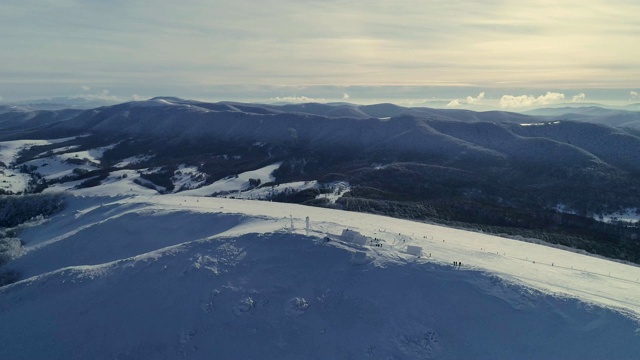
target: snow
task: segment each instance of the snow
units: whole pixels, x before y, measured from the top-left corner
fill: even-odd
[[[11,167],[14,166],[20,152],[33,146],[40,146],[53,144],[63,142],[72,138],[61,138],[63,139],[43,140],[20,140],[0,142],[0,161],[8,167],[0,168],[0,189],[15,194],[24,192],[27,189],[31,176],[23,173]]]
[[[198,188],[199,183],[187,185],[196,189],[191,190],[179,191],[179,195],[200,196],[204,196],[215,195],[216,197],[253,200],[268,200],[279,194],[294,193],[310,189],[319,189],[322,187],[328,187],[333,190],[328,193],[323,193],[316,196],[317,199],[326,199],[332,204],[350,190],[350,185],[346,182],[337,182],[326,184],[320,184],[316,180],[285,183],[251,188],[248,179],[253,178],[259,178],[262,184],[274,181],[274,177],[269,173],[271,167],[266,167],[254,172],[249,172],[239,175],[238,178],[230,177],[221,180],[211,185]]]
[[[131,165],[136,164],[147,161],[152,158],[154,157],[150,155],[140,155],[138,156],[130,157],[123,160],[114,165],[114,167],[119,168],[125,167]]]
[[[20,272],[22,281],[0,288],[0,359],[182,359],[237,358],[294,359],[306,358],[457,359],[531,359],[548,358],[579,359],[636,359],[640,346],[640,267],[562,249],[475,232],[369,214],[249,199],[266,199],[276,194],[330,186],[334,191],[317,196],[334,202],[351,188],[346,181],[323,185],[310,181],[250,188],[249,179],[260,179],[262,184],[274,181],[273,174],[280,162],[200,187],[206,176],[193,166],[181,165],[172,179],[176,188],[193,188],[161,196],[139,174],[159,169],[116,170],[95,187],[76,189],[84,180],[51,185],[44,193],[67,192],[69,205],[64,211],[19,233],[23,247],[6,267]],[[75,168],[96,168],[67,164],[64,159],[80,157],[97,164],[105,148],[29,161],[48,179],[60,178]],[[15,142],[0,152],[10,163],[26,143]],[[5,180],[19,176],[5,168]],[[141,156],[120,163],[143,161]],[[27,174],[15,181],[27,183]]]
[[[207,178],[207,174],[199,171],[197,167],[193,166],[180,165],[178,169],[174,174],[172,181],[174,185],[175,192],[182,190],[194,189],[202,186]]]
[[[100,160],[102,157],[105,151],[109,150],[115,147],[118,144],[114,144],[107,146],[83,151],[73,152],[69,152],[59,155],[61,159],[65,160],[73,158],[77,159],[86,160],[96,165],[100,164]]]
[[[638,208],[626,208],[626,209],[616,212],[604,214],[594,214],[593,219],[603,222],[607,223],[619,221],[623,222],[627,222],[631,223],[640,221],[640,212]],[[555,208],[556,211],[564,213],[573,214],[577,214],[577,212],[562,204],[558,204]]]
[[[551,358],[576,359],[635,359],[640,348],[640,267],[484,234],[373,215],[289,204],[232,199],[171,195],[102,196],[108,187],[127,182],[134,174],[97,188],[77,190],[69,199],[68,208],[44,223],[21,232],[26,254],[9,264],[25,276],[21,282],[0,288],[0,358],[99,359],[261,358],[266,359],[334,358],[431,359],[528,359]],[[382,246],[352,244],[339,239],[345,229],[379,240]],[[306,216],[310,218],[311,236],[306,237]],[[419,246],[423,256],[410,254]]]
[[[160,98],[156,98],[152,99],[135,102],[135,106],[140,107],[145,107],[166,106],[176,106],[176,104],[165,99]]]
[[[560,121],[555,121],[551,122],[546,122],[528,123],[520,123],[519,125],[524,127],[531,126],[536,126],[553,125],[557,125],[561,123]]]
[[[208,196],[219,193],[224,193],[239,192],[250,188],[249,179],[259,179],[262,184],[274,181],[275,177],[271,174],[280,167],[281,162],[279,162],[274,164],[255,170],[242,173],[235,176],[230,176],[219,180],[211,184],[199,188],[180,192],[181,195],[198,196]]]
[[[31,178],[30,175],[22,173],[18,171],[11,169],[4,168],[0,170],[0,188],[6,192],[15,194],[24,192],[27,188],[29,182]]]
[[[50,140],[16,140],[14,141],[5,141],[0,143],[0,161],[6,164],[7,166],[12,164],[16,159],[20,151],[27,149],[33,146],[37,146],[48,145],[54,142]]]
[[[50,153],[54,154],[65,153],[76,149],[80,147],[79,145],[73,145],[71,146],[66,146],[58,148],[52,149],[51,148]],[[41,153],[37,156],[44,156],[48,155],[48,152],[44,152],[42,153]]]
[[[640,221],[640,210],[636,208],[628,208],[623,211],[618,212],[609,214],[605,214],[601,216],[594,216],[594,219],[601,221],[608,222],[618,221],[627,222],[631,223]]]
[[[312,181],[303,181],[284,183],[268,186],[264,186],[247,190],[245,191],[219,194],[217,197],[257,200],[267,200],[278,194],[285,193],[293,193],[305,190],[319,187],[318,182],[314,180]]]
[[[66,176],[72,176],[75,169],[81,169],[85,171],[90,171],[98,169],[97,165],[90,162],[80,165],[72,164],[66,161],[70,158],[61,155],[55,155],[50,157],[31,160],[24,163],[25,165],[34,166],[37,168],[33,171],[41,175],[48,180],[59,179]]]
[[[102,180],[100,185],[94,187],[77,189],[76,187],[89,179],[85,179],[52,184],[42,192],[48,194],[69,191],[82,196],[92,196],[149,195],[158,194],[157,190],[151,188],[158,188],[158,190],[164,190],[164,188],[153,184],[149,181],[140,177],[139,171],[133,170],[119,170],[112,171],[106,179]]]
[[[191,207],[205,208],[212,203],[223,205],[217,211],[283,219],[273,230],[281,229],[287,225],[289,215],[293,214],[299,233],[303,233],[305,216],[311,216],[314,231],[319,236],[336,236],[346,227],[331,225],[345,223],[351,229],[371,238],[383,239],[387,244],[381,251],[398,251],[407,245],[421,246],[425,253],[431,253],[432,257],[427,261],[436,261],[441,264],[449,264],[459,260],[467,267],[496,274],[542,291],[575,296],[588,301],[625,310],[640,315],[640,267],[581,254],[485,234],[366,214],[300,206],[291,204],[271,203],[267,206],[252,205],[251,201],[236,201],[229,199],[203,199],[194,205],[191,199]],[[157,202],[169,205],[175,201],[170,197],[158,197]],[[602,282],[615,283],[616,292],[601,283]]]
[[[349,183],[344,181],[340,181],[325,185],[333,189],[331,193],[320,194],[315,198],[319,199],[323,198],[329,200],[329,202],[333,204],[346,193],[351,190]]]
[[[142,179],[137,171],[133,170],[120,170],[111,172],[109,176],[101,182],[100,186],[89,188],[74,190],[74,193],[85,196],[97,196],[130,195],[134,194],[141,195],[153,195],[159,192],[136,183],[136,181],[142,184],[147,183],[160,189],[160,190],[164,190],[164,188],[151,184],[148,180]]]
[[[55,183],[50,185],[45,189],[41,193],[48,194],[52,194],[67,191],[73,190],[74,189],[81,184],[88,180],[89,179],[80,179],[82,180],[69,181],[61,183]]]

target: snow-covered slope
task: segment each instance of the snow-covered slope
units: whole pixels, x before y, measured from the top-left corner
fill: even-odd
[[[288,204],[191,196],[142,194],[128,197],[70,196],[68,208],[45,223],[22,232],[26,253],[9,265],[22,273],[26,279],[0,289],[0,359],[213,359],[378,359],[635,359],[640,349],[640,271],[638,267],[530,243],[448,228],[378,216]],[[367,236],[367,245],[356,244],[342,233]],[[422,257],[409,254],[407,246],[422,247]]]
[[[52,140],[25,140],[5,141],[0,143],[0,189],[10,194],[22,193],[27,189],[30,179],[30,175],[22,172],[17,169],[12,167],[21,151],[36,145],[47,145],[62,142],[69,139],[56,139]],[[51,168],[46,169],[50,170]]]
[[[249,184],[251,179],[260,180],[260,183],[266,183],[274,181],[275,178],[272,174],[282,163],[277,163],[252,171],[245,172],[241,174],[218,180],[212,184],[201,187],[196,189],[188,190],[181,192],[182,195],[203,196],[209,196],[213,194],[222,193],[224,194],[233,192],[237,192],[249,189],[253,185]]]

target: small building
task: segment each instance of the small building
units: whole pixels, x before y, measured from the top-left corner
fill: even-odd
[[[411,245],[407,245],[406,252],[408,254],[413,255],[418,257],[422,256],[422,247],[418,246]]]
[[[352,243],[360,245],[367,245],[369,238],[355,231],[347,229],[344,229],[341,236],[342,240]]]

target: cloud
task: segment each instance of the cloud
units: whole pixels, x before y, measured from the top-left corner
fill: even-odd
[[[455,99],[453,100],[446,105],[448,107],[459,107],[461,104],[459,100],[457,99]]]
[[[486,92],[481,92],[476,98],[469,96],[466,97],[466,103],[469,104],[475,105],[480,104],[483,99],[484,99],[485,93]]]
[[[345,93],[344,93],[342,99],[346,101],[347,99],[348,101],[350,97],[349,94]]]
[[[477,97],[467,96],[465,100],[455,99],[453,100],[447,104],[447,107],[458,107],[462,105],[462,101],[467,104],[470,105],[480,105],[485,96],[485,92],[481,92]]]
[[[579,93],[581,94],[575,95],[573,96],[572,101],[573,102],[580,102],[585,100],[586,99],[586,95],[583,93]]]
[[[81,89],[86,92],[90,91],[92,89],[88,86],[84,85],[80,87],[82,88]]]
[[[593,0],[586,6],[576,6],[577,2],[559,2],[553,6],[538,6],[539,0],[528,8],[515,0],[474,2],[436,1],[397,1],[391,6],[386,1],[303,1],[281,0],[254,2],[249,6],[231,6],[228,2],[195,0],[174,9],[173,2],[167,0],[118,2],[119,6],[109,6],[110,2],[69,0],[57,1],[0,1],[0,31],[4,47],[13,51],[2,53],[1,82],[21,85],[20,96],[42,93],[42,86],[34,79],[40,79],[47,84],[55,84],[68,95],[68,83],[81,93],[94,91],[107,83],[114,93],[120,88],[127,88],[117,94],[127,98],[134,92],[182,96],[179,90],[212,87],[222,84],[242,86],[335,86],[340,89],[331,94],[307,95],[336,99],[347,89],[359,102],[363,99],[352,86],[468,86],[476,89],[504,87],[502,94],[511,94],[521,84],[528,89],[584,89],[588,87],[625,89],[621,96],[626,97],[640,75],[640,47],[627,46],[636,40],[640,2],[631,0],[616,2]],[[468,93],[439,96],[465,104]],[[14,85],[0,90],[9,98],[16,98],[18,91]],[[81,85],[90,83],[94,89],[80,90]],[[265,98],[294,92],[268,93]],[[589,96],[592,100],[598,94],[594,90]],[[51,51],[51,43],[56,43],[56,51]]]
[[[124,100],[123,99],[117,96],[111,94],[109,90],[105,89],[102,90],[94,93],[75,96],[75,98],[80,98],[82,99],[96,101],[96,100],[100,101],[113,102],[121,102]]]
[[[632,100],[639,99],[640,99],[640,94],[638,92],[634,91],[630,91],[630,97]]]
[[[565,95],[562,93],[552,92],[548,92],[544,95],[541,95],[537,97],[530,95],[522,95],[518,96],[508,95],[503,95],[500,100],[500,106],[504,108],[509,108],[528,107],[542,105],[547,105],[564,99]]]
[[[271,101],[280,102],[298,103],[319,102],[326,102],[326,100],[321,98],[311,98],[304,96],[287,96],[283,97],[275,97],[270,99]]]

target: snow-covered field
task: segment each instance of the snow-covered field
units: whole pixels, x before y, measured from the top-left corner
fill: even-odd
[[[51,150],[51,156],[35,159],[19,165],[25,165],[35,168],[34,172],[41,175],[47,180],[58,179],[72,174],[73,170],[77,168],[86,171],[95,170],[101,156],[103,152],[112,147],[103,147],[87,151],[71,152],[76,148],[73,146],[67,146]],[[35,146],[41,146],[54,144],[64,142],[73,138],[60,138],[62,139],[40,140],[21,140],[0,142],[0,162],[4,163],[4,167],[0,168],[0,188],[8,192],[16,194],[23,192],[27,189],[31,176],[20,171],[15,167],[18,156],[21,151]],[[70,159],[77,160],[83,160],[87,163],[75,165],[66,161]],[[46,154],[39,154],[43,156]]]
[[[0,189],[1,189],[8,193],[13,193],[15,194],[24,192],[28,184],[31,176],[12,169],[5,169],[0,169]]]
[[[153,191],[139,187],[130,190],[136,195],[108,197],[109,189],[120,191],[131,176],[70,196],[68,208],[45,223],[22,232],[26,253],[9,265],[23,274],[24,280],[0,289],[0,359],[369,359],[636,359],[640,349],[640,267],[539,245],[449,228],[366,214],[271,202],[175,195],[153,195]],[[341,236],[345,229],[369,238],[367,245],[358,245]],[[422,257],[407,254],[408,245],[422,247]]]
[[[74,152],[66,152],[61,155],[61,159],[65,160],[70,159],[80,159],[96,165],[100,164],[101,159],[105,151],[109,150],[114,148],[117,144],[113,144],[108,146],[87,150]]]
[[[83,171],[97,170],[97,165],[87,160],[87,162],[82,164],[74,164],[67,162],[68,158],[62,155],[56,155],[45,158],[31,160],[25,163],[28,166],[32,166],[36,168],[34,172],[38,173],[48,180],[58,179],[72,175],[75,169],[80,169]]]
[[[201,187],[207,179],[207,175],[201,172],[194,166],[189,166],[181,165],[172,178],[172,180],[174,187],[177,191],[182,190],[189,190]]]
[[[0,161],[5,166],[0,168],[0,188],[6,192],[15,194],[24,192],[27,188],[29,181],[31,177],[27,174],[22,173],[17,169],[12,168],[20,152],[25,149],[38,145],[47,145],[62,142],[68,140],[68,138],[62,138],[64,139],[44,140],[20,140],[0,142]]]
[[[17,157],[19,152],[24,149],[36,145],[48,145],[54,142],[50,140],[16,140],[14,141],[5,141],[0,143],[0,161],[8,165],[14,162]]]
[[[125,159],[121,161],[114,165],[114,167],[119,168],[121,168],[130,165],[135,164],[146,161],[152,158],[154,156],[146,155],[138,155],[140,156],[136,156]]]
[[[76,180],[80,174],[99,169],[104,152],[113,148],[116,144],[88,150],[76,151],[78,146],[62,146],[39,154],[37,158],[18,164],[14,164],[20,151],[38,145],[49,145],[61,142],[69,139],[59,139],[55,140],[28,140],[0,142],[0,159],[6,166],[0,168],[0,188],[8,193],[22,193],[27,189],[32,178],[30,174],[19,171],[21,167],[26,167],[30,173],[43,178],[48,183],[44,193],[73,190],[88,179]],[[208,175],[199,171],[196,166],[180,165],[171,178],[174,188],[173,192],[191,196],[211,196],[242,199],[266,200],[282,193],[292,193],[308,189],[318,189],[324,186],[330,186],[333,191],[319,195],[318,198],[324,198],[333,203],[350,189],[348,183],[320,184],[316,181],[305,181],[263,186],[275,181],[274,171],[280,167],[281,161],[261,168],[220,179],[206,186]],[[164,192],[166,189],[140,177],[140,172],[151,173],[162,169],[139,169],[135,171],[123,169],[128,166],[149,160],[152,155],[138,155],[120,161],[112,167],[120,170],[112,172],[107,179],[101,181],[102,186],[89,190],[81,190],[81,193],[97,193],[105,195],[130,195],[140,193],[150,193],[139,184]],[[123,175],[129,179],[120,181]]]
[[[252,171],[245,172],[235,176],[231,176],[217,181],[209,185],[203,186],[197,189],[182,191],[181,195],[200,196],[209,196],[213,194],[223,193],[222,194],[241,191],[250,189],[250,179],[258,179],[262,183],[267,183],[275,180],[275,177],[272,175],[273,171],[280,167],[281,163],[277,163]]]

